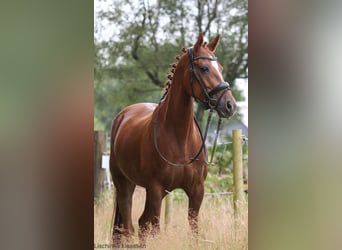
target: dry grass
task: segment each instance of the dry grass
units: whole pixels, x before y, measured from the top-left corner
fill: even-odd
[[[234,225],[234,212],[231,199],[231,196],[205,196],[200,212],[200,233],[197,241],[193,239],[187,219],[187,212],[188,198],[174,199],[171,221],[167,228],[164,224],[164,201],[162,206],[161,227],[161,233],[157,236],[153,238],[148,238],[145,249],[183,249],[230,249],[235,250],[244,249],[248,249],[248,213],[247,204],[243,204],[237,220],[236,225]],[[94,240],[95,244],[110,244],[110,231],[113,212],[113,195],[107,193],[100,203],[94,206]],[[138,219],[143,210],[145,199],[145,192],[141,188],[135,191],[133,199],[133,220],[135,231],[134,243],[138,243],[137,233],[138,229]]]

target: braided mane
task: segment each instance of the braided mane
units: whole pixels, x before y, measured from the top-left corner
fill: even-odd
[[[175,69],[177,68],[178,62],[182,56],[178,55],[175,57],[177,60],[177,62],[175,63],[170,64],[171,68],[170,69],[171,74],[168,74],[167,76],[168,80],[166,82],[164,86],[164,89],[165,91],[160,100],[161,101],[165,98],[171,86],[174,73],[175,73]],[[183,54],[187,52],[186,48],[183,47],[182,50]]]
[[[162,96],[160,100],[161,101],[165,98],[171,86],[174,73],[175,73],[175,69],[177,68],[178,62],[181,57],[182,56],[178,55],[175,57],[177,60],[177,62],[169,65],[171,66],[170,70],[171,74],[168,74],[167,76],[168,80],[165,82],[164,89],[165,91]],[[203,48],[207,48],[207,42],[204,42],[202,45]],[[183,47],[182,50],[182,51],[184,55],[187,51],[187,49]]]

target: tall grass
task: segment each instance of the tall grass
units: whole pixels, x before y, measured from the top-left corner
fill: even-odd
[[[154,237],[148,237],[145,249],[172,249],[201,249],[230,249],[235,250],[244,249],[248,249],[248,213],[247,204],[242,205],[241,210],[235,222],[233,204],[230,196],[205,196],[200,212],[199,219],[199,224],[200,230],[198,239],[193,239],[187,219],[187,212],[188,200],[186,196],[180,195],[178,191],[177,199],[174,200],[171,223],[166,227],[164,224],[164,200],[163,203],[161,217],[161,230],[160,234]],[[97,202],[94,207],[94,244],[110,244],[111,237],[110,233],[113,211],[113,193],[107,192]],[[143,211],[145,199],[145,193],[143,189],[137,189],[134,194],[133,199],[133,211],[132,216],[135,229],[134,243],[139,243],[137,235],[138,229],[138,219]]]

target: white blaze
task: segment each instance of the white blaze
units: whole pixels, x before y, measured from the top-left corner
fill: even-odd
[[[223,80],[223,78],[219,70],[219,66],[217,62],[218,61],[211,61],[211,62],[213,66],[217,71],[220,76],[221,76],[221,80]]]

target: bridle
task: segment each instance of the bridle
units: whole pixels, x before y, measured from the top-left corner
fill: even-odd
[[[216,86],[210,91],[208,92],[206,88],[198,74],[197,71],[194,66],[194,61],[198,60],[199,59],[205,59],[211,61],[217,61],[217,57],[200,56],[194,57],[193,53],[192,48],[188,48],[188,52],[190,63],[190,83],[192,91],[192,95],[196,101],[201,103],[203,104],[205,109],[215,109],[225,92],[231,89],[229,83],[224,81],[220,83]],[[205,101],[199,101],[197,97],[194,94],[194,86],[193,77],[196,79],[205,97]],[[222,90],[222,94],[221,94],[218,99],[213,98],[213,94],[214,95]]]
[[[188,52],[190,63],[190,83],[192,91],[192,95],[194,99],[198,102],[202,103],[205,109],[210,109],[205,131],[204,136],[203,135],[200,127],[196,118],[194,118],[195,122],[200,134],[202,141],[201,146],[197,154],[185,163],[174,163],[170,161],[165,157],[161,153],[158,146],[158,126],[159,108],[156,112],[154,131],[154,145],[159,155],[167,164],[178,167],[186,166],[194,162],[199,160],[198,157],[202,151],[205,147],[205,143],[210,122],[213,110],[216,108],[221,98],[222,98],[226,91],[231,90],[230,86],[228,82],[221,82],[211,90],[208,92],[206,88],[198,74],[194,66],[194,61],[200,59],[204,59],[212,61],[217,61],[216,57],[203,56],[199,56],[195,57],[193,53],[192,48],[188,48]],[[221,118],[219,118],[216,134],[214,142],[213,149],[210,162],[207,162],[206,157],[206,152],[204,149],[204,160],[206,164],[212,164],[214,152],[215,152],[216,144],[221,124]],[[205,97],[204,101],[199,100],[194,94],[194,87],[193,76],[197,81]],[[221,91],[222,92],[218,99],[213,98],[213,95]],[[165,93],[160,100],[160,102],[165,98]]]

